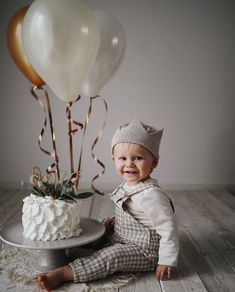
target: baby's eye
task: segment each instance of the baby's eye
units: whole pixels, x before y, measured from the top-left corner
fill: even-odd
[[[139,156],[138,156],[134,159],[138,161],[143,159],[143,157]]]
[[[119,157],[119,160],[124,161],[127,159],[124,157]]]

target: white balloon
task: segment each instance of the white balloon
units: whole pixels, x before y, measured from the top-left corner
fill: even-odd
[[[92,12],[83,0],[35,0],[29,8],[24,18],[22,30],[22,41],[25,53],[33,67],[40,76],[61,100],[65,102],[69,102],[75,100],[95,60],[98,50],[100,37],[98,24]]]
[[[88,97],[94,97],[100,92],[101,88],[105,85],[115,72],[119,66],[124,54],[125,49],[126,45],[126,40],[124,30],[122,26],[115,17],[103,11],[94,11],[95,16],[99,24],[100,34],[100,43],[98,53],[94,64],[87,78],[82,87],[81,93]]]

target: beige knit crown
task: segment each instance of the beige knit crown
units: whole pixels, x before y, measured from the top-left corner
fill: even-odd
[[[129,123],[118,128],[114,135],[112,139],[111,146],[112,151],[113,153],[113,148],[116,144],[121,143],[131,143],[138,144],[144,147],[148,150],[158,159],[159,157],[159,151],[161,139],[163,133],[163,129],[156,129],[148,125],[143,124],[139,119],[135,119]]]

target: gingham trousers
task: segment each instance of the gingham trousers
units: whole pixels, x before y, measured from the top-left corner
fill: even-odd
[[[115,205],[115,223],[114,232],[111,238],[111,245],[103,248],[97,251],[90,256],[77,259],[69,264],[74,273],[74,282],[87,282],[106,277],[108,275],[118,272],[137,272],[150,271],[155,269],[157,264],[158,259],[159,237],[155,230],[150,230],[146,228],[133,218],[125,209],[122,204],[134,193],[126,193],[122,186],[121,186],[114,190],[114,192],[110,196]],[[138,190],[143,192],[143,188]]]

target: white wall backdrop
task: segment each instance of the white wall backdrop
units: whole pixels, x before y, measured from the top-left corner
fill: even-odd
[[[98,188],[105,188],[108,184],[113,186],[121,180],[116,175],[111,161],[110,142],[113,133],[119,125],[138,117],[147,123],[165,129],[161,147],[159,167],[154,174],[162,184],[235,184],[235,97],[235,2],[230,0],[88,0],[91,8],[108,11],[118,18],[125,30],[127,41],[126,53],[119,70],[100,93],[107,101],[109,106],[108,121],[102,141],[96,148],[95,153],[106,166],[106,174],[95,183]],[[33,165],[38,165],[44,170],[51,163],[50,159],[39,150],[37,140],[43,121],[43,116],[38,105],[30,93],[31,85],[16,67],[9,55],[6,44],[6,28],[10,18],[19,8],[32,2],[21,0],[1,0],[0,65],[0,183],[18,183],[22,180],[27,181]],[[82,184],[87,184],[101,169],[91,158],[90,146],[102,124],[104,113],[103,104],[97,100],[94,105],[94,109],[88,129],[83,159]],[[65,105],[48,89],[51,100],[61,170],[69,170],[69,156]],[[73,118],[83,122],[88,106],[88,101],[84,100],[73,107]],[[76,162],[81,139],[74,137],[76,145]],[[47,132],[43,144],[50,147],[50,137]]]

